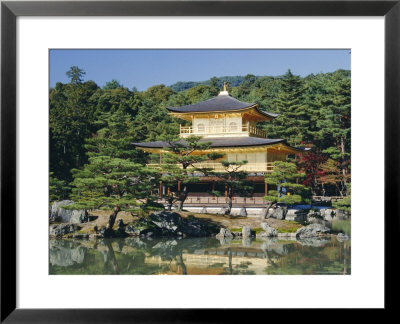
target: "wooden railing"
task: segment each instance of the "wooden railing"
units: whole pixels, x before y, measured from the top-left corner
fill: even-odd
[[[186,206],[191,205],[197,206],[216,205],[221,205],[228,204],[228,197],[188,197],[184,203]],[[251,206],[253,205],[264,206],[267,204],[266,200],[262,197],[232,197],[232,204],[238,206]],[[166,201],[161,199],[157,202],[163,203]]]
[[[336,196],[312,196],[312,200],[316,202],[325,201],[331,201],[335,202],[343,199],[346,197]]]
[[[241,166],[239,170],[241,171],[254,172],[258,172],[269,173],[273,171],[273,163],[271,162],[267,162],[265,163],[248,163]],[[197,168],[208,168],[218,172],[226,172],[226,169],[221,163],[217,162],[205,162],[201,163],[196,163],[195,166]],[[147,164],[148,167],[153,167],[158,168],[161,166],[158,164]],[[179,164],[177,164],[178,167],[183,167]],[[192,168],[194,167],[190,167],[188,169]]]
[[[186,126],[180,126],[180,133],[181,137],[185,137],[191,135],[227,135],[225,134],[234,135],[247,135],[259,137],[266,138],[266,131],[257,128],[253,126],[244,125],[241,127],[219,126],[198,127]]]

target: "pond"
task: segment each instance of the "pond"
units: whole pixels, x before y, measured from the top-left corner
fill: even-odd
[[[248,275],[289,274],[296,275],[300,274],[317,275],[321,274],[346,275],[351,274],[351,240],[346,240],[342,242],[334,236],[326,238],[311,238],[299,240],[280,240],[273,238],[266,240],[220,240],[213,238],[181,239],[144,239],[133,237],[121,239],[73,240],[50,240],[49,267],[49,273],[55,275],[76,274],[80,275],[109,274],[156,275],[160,274],[183,275]]]

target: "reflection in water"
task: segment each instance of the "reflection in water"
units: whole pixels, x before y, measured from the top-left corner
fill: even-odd
[[[78,240],[50,240],[50,274],[177,274],[181,275],[192,274],[225,274],[229,275],[242,274],[350,274],[351,240],[340,242],[334,237],[306,239],[295,241],[281,241],[276,238],[264,240],[218,240],[214,238],[180,239],[143,239],[132,237],[122,239]]]

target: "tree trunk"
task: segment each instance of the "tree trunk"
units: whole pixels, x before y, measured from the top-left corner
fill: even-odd
[[[107,229],[112,230],[112,228],[114,224],[118,213],[119,213],[120,209],[120,207],[116,207],[118,206],[114,207],[112,214],[109,216],[109,220],[107,225]]]
[[[233,203],[232,202],[232,190],[230,187],[228,190],[228,207],[226,213],[228,215],[232,214],[231,213]]]
[[[110,262],[111,262],[112,269],[114,274],[119,274],[119,270],[118,265],[114,252],[113,248],[110,241],[108,240],[104,240],[105,244],[107,248],[107,253],[106,251],[107,257],[107,263]]]
[[[343,177],[343,192],[346,192],[347,195],[347,191],[346,174],[346,169],[344,165],[345,161],[345,150],[344,139],[342,135],[341,138],[341,146],[342,160],[341,158],[342,165],[341,165]]]
[[[268,205],[264,214],[264,215],[261,216],[261,220],[267,219],[269,214],[269,209],[278,201],[274,200],[276,201],[273,201]]]
[[[232,259],[232,253],[231,248],[228,248],[228,260],[229,274],[233,275],[231,274],[233,274]]]
[[[173,200],[172,198],[168,198],[167,201],[168,201],[167,208],[168,211],[172,211]]]
[[[187,189],[187,185],[185,185],[183,190],[179,197],[177,209],[178,211],[182,211],[183,209],[184,201],[187,199],[188,193]]]
[[[177,262],[182,268],[182,273],[183,275],[187,275],[187,270],[185,265],[183,261],[182,252],[183,251],[180,251],[177,256]]]

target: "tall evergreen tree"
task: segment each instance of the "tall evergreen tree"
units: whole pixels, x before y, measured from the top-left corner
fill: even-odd
[[[62,180],[71,180],[70,169],[80,167],[87,161],[85,156],[84,143],[85,139],[89,137],[93,130],[93,124],[95,108],[91,100],[92,95],[97,91],[98,87],[94,82],[90,81],[83,83],[77,83],[65,84],[57,83],[56,87],[51,91],[49,96],[50,102],[49,120],[50,132],[50,170],[58,178]]]
[[[337,162],[337,166],[341,170],[343,177],[342,188],[341,192],[346,192],[347,182],[350,165],[350,157],[351,143],[350,139],[351,129],[351,98],[350,100],[351,85],[350,78],[343,76],[343,71],[338,71],[332,75],[329,81],[328,92],[328,96],[330,104],[325,106],[321,111],[325,118],[320,120],[319,126],[324,130],[324,136],[330,146],[326,145],[322,152],[326,154]]]
[[[276,98],[273,103],[274,107],[274,112],[278,112],[279,116],[269,123],[265,125],[266,130],[270,137],[275,138],[282,138],[287,140],[289,144],[295,146],[301,144],[304,140],[305,129],[308,127],[309,121],[306,111],[305,106],[302,102],[302,98],[304,91],[304,86],[302,80],[299,76],[293,75],[290,70],[283,76],[281,88]]]
[[[67,77],[70,78],[70,82],[74,84],[82,83],[83,81],[83,76],[87,73],[83,70],[76,66],[72,66],[66,73]]]

